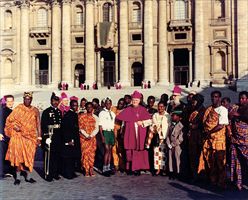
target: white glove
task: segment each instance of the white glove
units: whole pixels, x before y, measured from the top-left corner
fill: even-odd
[[[50,138],[47,138],[45,143],[48,145],[50,145],[52,141],[51,140]]]
[[[172,145],[170,144],[168,144],[169,149],[172,149]]]

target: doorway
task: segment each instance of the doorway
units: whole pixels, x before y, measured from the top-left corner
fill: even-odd
[[[134,62],[132,66],[133,76],[134,86],[141,86],[144,76],[144,72],[143,65],[139,62]]]
[[[80,87],[81,83],[84,83],[85,81],[85,66],[82,64],[76,64],[75,69],[75,74],[74,72],[75,78],[75,87]]]
[[[49,74],[48,70],[49,62],[48,55],[46,54],[38,54],[37,53],[36,58],[38,62],[36,64],[36,84],[44,85],[48,85],[49,83]]]
[[[189,81],[189,53],[188,49],[175,49],[174,52],[174,80],[175,84],[180,85],[186,85]]]
[[[115,72],[115,52],[112,50],[102,50],[101,53],[101,58],[103,58],[103,82],[104,86],[109,86],[107,85],[113,86],[116,81]]]

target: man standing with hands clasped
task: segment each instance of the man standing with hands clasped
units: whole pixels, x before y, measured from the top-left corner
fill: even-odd
[[[34,164],[34,160],[37,144],[40,143],[41,137],[40,123],[40,119],[39,112],[37,108],[31,105],[32,99],[33,99],[32,92],[24,92],[23,100],[23,104],[19,104],[12,112],[7,119],[5,129],[5,133],[10,139],[8,150],[6,156],[6,160],[10,161],[11,165],[15,167],[16,171],[14,184],[19,186],[20,182],[19,176],[21,175],[24,176],[26,182],[33,183],[37,182],[33,179],[28,177],[28,171],[32,172]]]

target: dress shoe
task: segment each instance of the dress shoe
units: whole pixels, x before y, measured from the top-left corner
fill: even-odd
[[[56,180],[60,180],[62,178],[59,176],[55,176],[54,179]]]
[[[141,175],[140,171],[136,170],[136,172],[135,170],[133,174],[135,175],[133,176],[140,176]]]
[[[52,182],[53,180],[53,178],[51,177],[47,177],[45,180],[48,182]]]
[[[20,185],[20,181],[21,182],[19,179],[15,179],[14,184],[15,185]]]
[[[28,179],[25,179],[26,183],[27,182],[32,184],[37,182],[32,178]]]
[[[106,177],[110,177],[110,173],[107,171],[103,172],[102,175]]]
[[[130,176],[134,174],[133,173],[131,170],[127,170],[126,173],[129,177]]]

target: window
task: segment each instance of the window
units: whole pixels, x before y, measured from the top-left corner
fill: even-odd
[[[83,8],[81,6],[77,6],[76,9],[76,13],[75,24],[78,25],[83,25],[84,23],[84,19]]]
[[[103,22],[112,22],[112,5],[109,3],[105,3],[103,6]]]
[[[175,39],[178,40],[182,40],[187,39],[187,33],[176,33],[175,35]]]
[[[6,59],[4,62],[3,72],[3,76],[6,77],[10,77],[12,73],[12,61],[10,59]]]
[[[187,2],[184,0],[176,0],[175,3],[174,11],[175,15],[174,16],[175,20],[179,20],[186,19],[188,18],[187,9],[188,5],[187,7]]]
[[[141,23],[141,6],[139,2],[134,2],[133,5],[132,20],[132,22]]]
[[[38,39],[37,41],[39,45],[46,45],[46,39]]]
[[[77,43],[83,43],[84,42],[84,38],[82,37],[75,37],[76,44]]]
[[[141,41],[142,39],[141,34],[132,34],[132,41]]]
[[[12,12],[10,10],[6,10],[4,14],[4,28],[7,29],[12,29]]]
[[[224,18],[225,16],[225,1],[223,0],[215,0],[214,7],[214,12],[215,16],[214,17],[215,19]]]
[[[37,17],[37,26],[40,27],[46,27],[47,25],[47,10],[43,8],[41,8],[38,10]]]
[[[225,53],[223,51],[219,51],[216,53],[215,60],[215,71],[217,72],[226,71],[226,68],[225,63],[226,65],[225,58]]]

